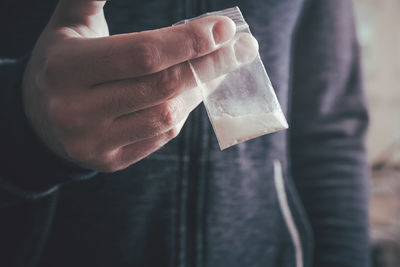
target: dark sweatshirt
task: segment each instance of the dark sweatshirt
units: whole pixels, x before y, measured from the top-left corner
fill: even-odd
[[[114,0],[107,4],[105,11],[111,33],[132,32],[168,26],[179,20],[210,11],[239,5],[260,45],[260,53],[282,107],[289,120],[289,130],[267,135],[230,148],[221,152],[203,106],[192,112],[179,136],[155,153],[122,171],[106,174],[78,168],[53,155],[34,134],[23,112],[20,85],[25,65],[33,46],[55,7],[56,1],[3,0],[0,6],[0,58],[5,59],[0,61],[0,145],[1,151],[0,180],[0,266],[205,266],[209,267],[304,266],[368,266],[367,172],[364,139],[368,121],[362,89],[358,49],[350,0],[274,0],[218,1],[186,0],[142,1]]]

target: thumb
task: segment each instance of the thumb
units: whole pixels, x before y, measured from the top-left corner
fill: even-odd
[[[99,16],[103,16],[103,8],[106,1],[96,0],[60,0],[54,13],[52,18],[52,22],[58,26],[67,26],[72,25],[76,26],[81,25],[86,25],[90,24],[91,19]]]

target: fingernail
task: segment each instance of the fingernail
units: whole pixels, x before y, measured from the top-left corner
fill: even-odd
[[[256,57],[258,53],[258,47],[259,49],[258,43],[254,37],[250,34],[246,33],[240,33],[235,36],[235,40],[233,46],[235,54],[236,60],[237,60],[239,64],[243,64],[252,62]]]
[[[214,25],[212,29],[212,33],[215,45],[219,45],[224,43],[230,40],[234,35],[236,30],[236,26],[235,24],[230,18],[226,17],[220,17],[218,21]]]

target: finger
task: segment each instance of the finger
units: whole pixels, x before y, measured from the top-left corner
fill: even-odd
[[[57,26],[64,26],[75,25],[73,26],[81,25],[85,25],[89,22],[88,18],[101,14],[103,14],[103,8],[106,1],[94,0],[61,0],[57,6],[57,7],[52,18],[52,23],[57,24]]]
[[[177,135],[183,126],[184,124],[184,120],[176,127],[179,129],[172,129],[169,131],[158,136],[138,142],[131,144],[125,146],[121,148],[118,154],[118,158],[117,165],[111,167],[110,171],[115,171],[124,169],[148,156],[161,148]]]
[[[113,116],[118,116],[130,113],[157,105],[167,100],[176,96],[182,92],[197,85],[193,75],[192,71],[187,62],[184,62],[157,73],[146,76],[140,78],[117,81],[100,85],[92,90],[93,98],[98,100],[101,106],[98,110],[102,110]],[[201,81],[206,82],[232,71],[241,66],[254,60],[257,54],[258,48],[257,41],[249,34],[242,33],[235,36],[234,40],[211,54],[192,60],[191,63]]]
[[[138,78],[122,80],[99,85],[95,87],[89,92],[92,99],[96,100],[98,107],[95,109],[102,112],[105,116],[115,118],[138,111],[158,105],[178,95],[183,91],[196,87],[196,81],[188,64],[188,62],[184,62],[157,73]]]
[[[137,33],[123,34],[106,37],[78,40],[79,45],[68,44],[70,53],[68,57],[75,60],[66,60],[65,64],[71,69],[84,70],[83,75],[77,76],[92,84],[98,84],[104,82],[132,78],[157,72],[182,62],[202,56],[216,50],[219,44],[223,43],[229,40],[234,36],[235,28],[233,21],[226,17],[216,17],[214,16],[200,19],[187,24]]]
[[[230,43],[224,46],[210,56],[206,56],[199,58],[190,61],[200,81],[204,83],[236,69],[251,62],[256,58],[258,50],[258,44],[255,38],[251,34],[245,33],[238,33]]]
[[[121,117],[114,122],[110,128],[109,133],[106,135],[111,137],[106,143],[107,147],[103,149],[105,151],[154,137],[174,129],[176,130],[180,123],[184,122],[190,112],[202,102],[202,96],[199,88],[195,87],[160,105]]]

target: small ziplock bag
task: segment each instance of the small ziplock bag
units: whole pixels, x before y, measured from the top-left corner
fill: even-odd
[[[209,81],[202,82],[198,75],[201,71],[189,61],[189,63],[198,86],[201,87],[204,102],[207,112],[220,146],[221,150],[256,137],[288,128],[287,122],[279,104],[273,88],[258,52],[257,55],[252,62],[240,66],[229,73]],[[191,19],[178,22],[173,25],[184,24],[192,20],[215,15],[226,16],[233,20],[236,25],[236,31],[235,35],[231,41],[221,47],[237,45],[234,42],[243,35],[251,34],[249,27],[244,19],[238,6],[219,11],[207,13]],[[246,47],[235,50],[235,54],[245,51]],[[246,46],[246,42],[240,42],[242,46]]]

